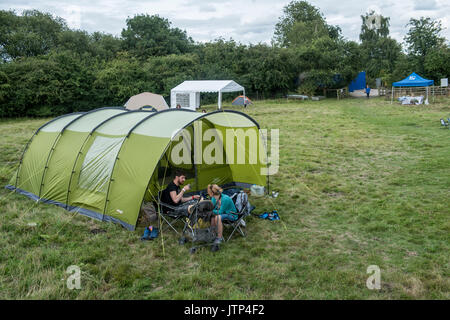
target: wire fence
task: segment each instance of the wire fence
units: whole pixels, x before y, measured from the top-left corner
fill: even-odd
[[[428,97],[429,102],[433,102],[437,99],[444,97],[450,97],[450,90],[448,87],[432,86],[427,87],[400,87],[384,88],[380,88],[379,93],[380,91],[380,96],[384,96],[386,100],[396,100],[400,97],[407,96],[412,97],[416,97],[423,96],[424,98]]]

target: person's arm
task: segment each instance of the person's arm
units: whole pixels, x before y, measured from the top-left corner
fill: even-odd
[[[220,207],[217,214],[222,215],[220,214],[225,214],[229,213],[232,209],[232,208],[229,201],[233,201],[230,198],[222,197],[220,201]]]
[[[216,216],[218,213],[219,209],[216,208],[216,204],[217,202],[215,198],[213,196],[211,200],[212,201],[214,208],[213,206],[214,210],[213,208],[213,212]]]
[[[170,195],[174,203],[185,202],[198,198],[200,196],[183,197],[184,193],[190,189],[190,186],[188,185],[184,187],[183,187],[179,194],[176,193],[176,191],[172,191],[171,190]]]
[[[176,191],[171,191],[170,194],[172,201],[177,204],[181,201],[184,202],[182,201],[183,199],[183,195],[185,190],[183,188],[179,194],[176,193]]]

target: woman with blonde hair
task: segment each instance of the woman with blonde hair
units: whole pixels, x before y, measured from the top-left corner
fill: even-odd
[[[209,184],[207,188],[207,192],[210,197],[212,202],[214,206],[213,212],[214,216],[211,220],[211,226],[217,226],[218,230],[218,234],[216,240],[215,238],[214,244],[220,244],[223,240],[223,226],[222,221],[227,220],[236,221],[238,217],[236,213],[237,211],[235,206],[231,198],[227,195],[222,193],[222,188],[215,184]]]

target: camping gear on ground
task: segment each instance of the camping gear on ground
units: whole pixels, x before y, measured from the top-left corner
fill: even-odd
[[[152,222],[157,220],[157,212],[153,203],[149,202],[143,202],[140,212],[138,220],[138,226],[147,226]]]
[[[5,188],[23,194],[36,201],[55,204],[71,212],[76,212],[103,221],[111,221],[117,223],[130,230],[135,230],[142,202],[149,202],[157,198],[157,193],[165,188],[174,172],[178,168],[187,172],[187,183],[191,184],[190,192],[194,193],[205,189],[212,182],[222,186],[227,185],[248,188],[253,185],[267,186],[269,177],[260,173],[267,167],[256,155],[257,162],[253,163],[254,152],[266,151],[256,121],[246,114],[236,111],[221,110],[205,114],[183,109],[171,109],[155,112],[138,110],[129,111],[122,107],[109,107],[59,116],[39,128],[25,146],[17,171]],[[222,163],[204,163],[202,155],[211,149],[211,140],[204,139],[203,132],[209,132],[218,133],[214,141],[223,147]],[[227,131],[233,133],[234,155],[238,160],[241,155],[243,161],[234,164],[223,160],[227,158]],[[189,159],[201,159],[197,162],[176,164],[171,157],[173,149],[180,148]],[[259,145],[258,151],[246,148],[247,143],[235,143],[237,132],[244,132],[247,137],[253,136],[251,144]]]
[[[263,196],[264,194],[264,186],[256,185],[252,185],[250,188],[251,194],[254,196]]]
[[[199,247],[211,246],[211,251],[215,251],[219,250],[220,244],[216,242],[217,238],[217,228],[209,226],[207,227],[201,225],[200,220],[209,222],[214,215],[212,211],[214,207],[211,201],[207,200],[199,201],[191,207],[189,215],[186,219],[186,223],[181,237],[178,243],[183,244],[189,241],[194,245],[190,249],[190,253],[195,253]],[[237,231],[244,237],[246,236],[246,232],[241,228],[245,228],[246,224],[244,218],[249,215],[251,211],[248,210],[248,195],[241,189],[236,189],[230,188],[227,192],[224,190],[225,195],[232,190],[238,191],[231,194],[230,197],[233,201],[238,212],[231,212],[237,215],[237,220],[233,221],[226,220],[222,221],[224,227],[230,226],[231,231],[226,241],[227,243]]]
[[[266,219],[272,221],[276,220],[280,220],[280,218],[277,212],[277,210],[273,210],[272,212],[264,212],[263,214],[257,215],[258,217],[262,219]]]
[[[233,201],[237,210],[240,211],[243,209],[244,203],[246,203],[246,214],[250,214],[255,208],[255,206],[251,205],[250,200],[249,202],[247,190],[244,190],[240,188],[228,188],[224,190],[223,189],[223,194],[225,194],[229,196]],[[245,221],[242,222],[245,224]]]
[[[251,100],[247,97],[245,97],[242,95],[241,95],[237,97],[232,101],[232,105],[245,105],[253,104]]]
[[[148,109],[151,111],[160,111],[165,110],[169,108],[163,96],[156,94],[148,92],[144,92],[130,97],[129,100],[123,105],[129,110]]]
[[[217,227],[212,227],[210,223],[211,218],[213,215],[212,211],[214,207],[210,200],[202,200],[198,199],[196,201],[188,212],[188,215],[185,219],[185,225],[180,239],[179,240],[179,244],[184,244],[191,241],[192,245],[189,251],[192,254],[196,252],[199,247],[210,246],[212,251],[217,251],[219,248],[214,242],[217,236]],[[209,226],[204,227],[204,222],[209,221]],[[199,223],[201,219],[203,223]]]
[[[159,229],[158,228],[151,226],[149,226],[145,228],[144,234],[141,238],[141,240],[152,240],[158,237],[159,233]]]
[[[402,105],[416,105],[423,104],[424,102],[424,97],[422,96],[413,97],[409,96],[403,96],[398,98],[398,101],[400,101]],[[428,104],[426,100],[424,104]]]
[[[286,98],[289,99],[294,99],[307,100],[309,97],[306,95],[297,95],[291,94],[293,95],[287,95]]]

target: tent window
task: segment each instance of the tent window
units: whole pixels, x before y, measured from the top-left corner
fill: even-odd
[[[126,137],[118,138],[110,138],[99,136],[97,136],[87,153],[82,166],[79,179],[79,187],[93,191],[106,193],[107,183],[109,181],[115,161],[123,141]]]
[[[178,104],[183,108],[189,108],[190,104],[190,96],[189,94],[185,94],[177,93],[176,96],[176,102],[177,106]]]

